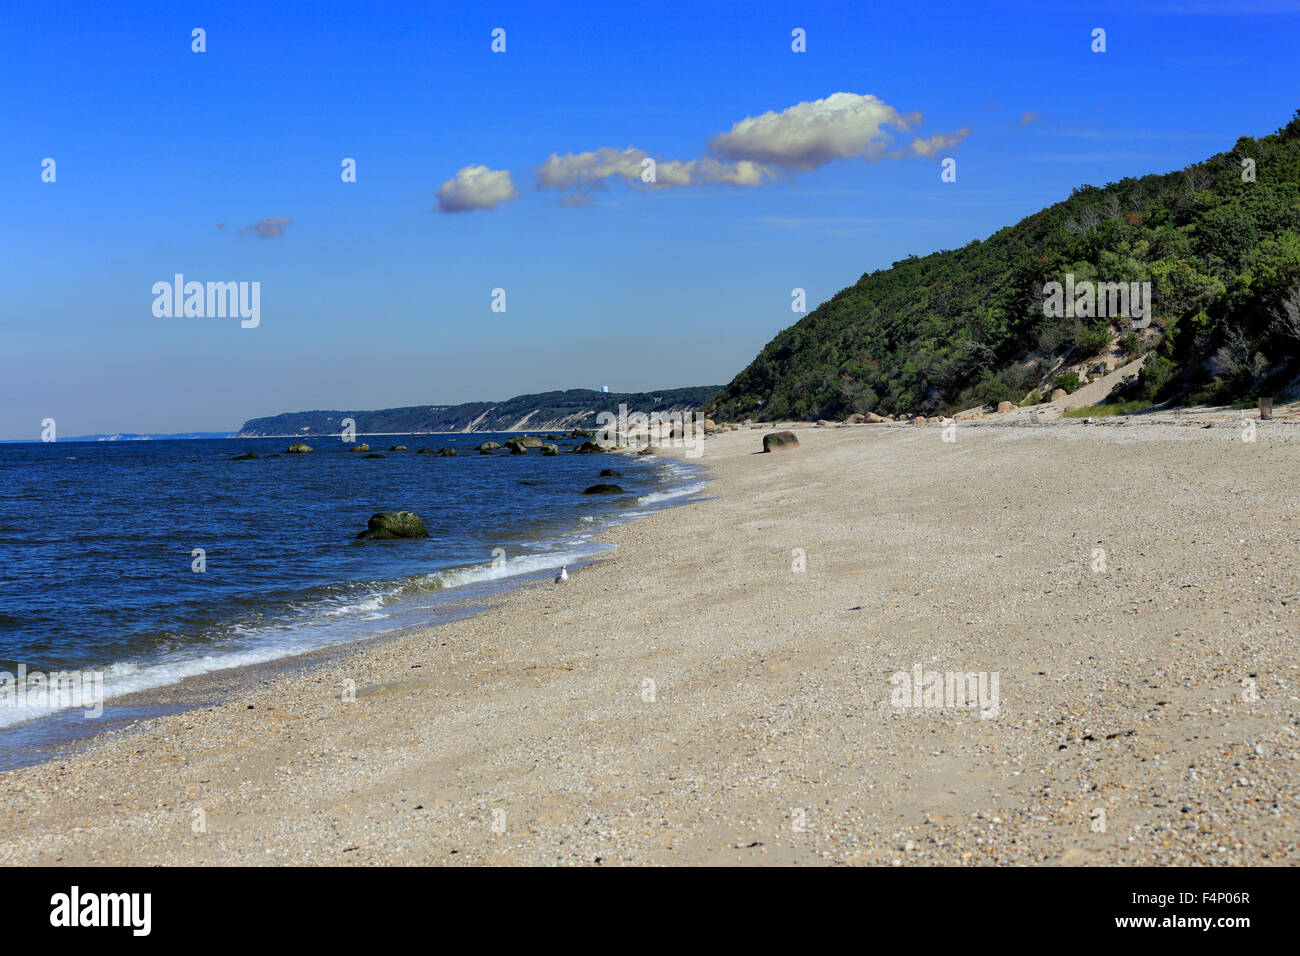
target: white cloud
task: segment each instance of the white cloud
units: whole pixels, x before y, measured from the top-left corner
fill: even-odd
[[[779,113],[771,111],[736,122],[729,131],[715,136],[710,145],[711,152],[723,158],[748,161],[792,171],[814,170],[835,159],[859,157],[877,160],[886,155],[891,139],[885,127],[906,130],[922,121],[921,113],[901,114],[875,96],[839,92],[819,100],[799,103]]]
[[[482,165],[474,165],[461,168],[454,178],[448,180],[437,190],[438,210],[444,213],[464,212],[481,209],[494,209],[503,203],[517,198],[518,194],[514,186],[509,170],[494,170]]]
[[[960,130],[950,133],[938,133],[927,138],[914,138],[911,142],[910,147],[916,154],[929,158],[934,158],[939,152],[949,150],[960,144],[971,132],[968,127],[963,126]]]
[[[759,186],[777,179],[784,173],[814,170],[836,159],[865,158],[874,161],[911,156],[932,157],[961,143],[970,133],[969,128],[912,139],[910,144],[895,143],[893,133],[909,131],[924,121],[921,112],[901,113],[873,95],[839,92],[822,99],[798,103],[778,113],[773,111],[745,118],[711,140],[705,155],[691,160],[657,159],[641,147],[607,147],[575,153],[553,153],[534,170],[537,188],[562,192],[561,205],[580,205],[591,201],[593,193],[613,182],[639,189],[668,189],[705,185]],[[440,209],[445,212],[494,207],[516,197],[509,172],[468,166],[439,190]],[[651,159],[654,163],[654,181],[645,180]]]
[[[620,179],[626,182],[639,181],[641,175],[642,161],[650,155],[643,150],[631,147],[620,150],[612,146],[596,150],[563,155],[553,154],[535,170],[539,188],[564,190],[577,188],[583,190],[602,185],[609,179]]]
[[[655,161],[653,182],[643,181],[643,175],[649,167],[646,161],[653,158],[647,151],[636,147],[617,148],[607,147],[596,150],[563,155],[553,154],[536,169],[538,189],[573,190],[571,195],[559,201],[566,205],[579,205],[589,201],[591,190],[604,187],[611,180],[646,188],[667,188],[718,183],[743,186],[758,185],[773,177],[771,172],[751,161],[725,162],[709,157],[686,161],[676,160]]]

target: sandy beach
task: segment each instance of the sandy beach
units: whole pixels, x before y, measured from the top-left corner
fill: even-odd
[[[1201,421],[1124,418],[1030,424],[1021,416],[959,424],[951,443],[936,424],[798,428],[799,448],[761,455],[763,428],[712,436],[699,463],[712,469],[707,498],[619,527],[606,537],[618,550],[559,584],[528,585],[503,594],[483,613],[235,687],[219,704],[105,733],[71,757],[0,774],[0,864],[461,864],[681,865],[1293,864],[1297,862],[1300,588],[1300,423],[1262,421],[1252,443],[1227,413]],[[996,707],[898,706],[896,676],[920,671],[996,677]],[[593,475],[614,456],[592,456]]]

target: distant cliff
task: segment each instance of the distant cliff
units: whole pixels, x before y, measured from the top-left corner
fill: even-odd
[[[339,434],[344,418],[353,418],[357,434],[456,432],[549,431],[577,428],[595,428],[597,415],[602,412],[617,413],[622,403],[632,412],[690,413],[713,399],[722,386],[699,386],[638,393],[606,393],[588,389],[574,389],[518,396],[502,402],[479,402],[445,406],[412,406],[368,411],[319,410],[288,413],[246,421],[236,437],[291,436],[314,436]]]

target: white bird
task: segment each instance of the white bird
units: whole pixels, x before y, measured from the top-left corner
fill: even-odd
[[[567,566],[562,566],[561,570],[554,580],[554,583],[558,584],[568,580]]]

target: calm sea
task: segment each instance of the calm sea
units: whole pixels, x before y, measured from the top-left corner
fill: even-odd
[[[0,445],[0,671],[101,671],[105,698],[173,683],[186,676],[284,657],[408,625],[438,620],[439,607],[471,588],[536,578],[590,560],[607,547],[593,540],[608,526],[699,493],[704,483],[699,468],[655,456],[569,455],[576,440],[561,441],[562,455],[476,453],[478,443],[506,436],[471,435],[359,437],[385,458],[368,460],[335,437],[310,439],[314,454],[267,457],[285,451],[287,439],[171,440]],[[356,541],[374,512],[399,510],[418,513],[431,536],[423,540]],[[28,701],[0,706],[0,729],[45,716],[51,708]],[[616,481],[626,493],[607,497],[581,494],[596,481]],[[421,446],[457,448],[456,458],[417,454]],[[614,468],[622,477],[599,479],[601,468]],[[258,452],[258,460],[232,461],[233,455]],[[195,550],[202,549],[204,570],[197,572]],[[409,451],[387,451],[392,444],[407,444]]]

